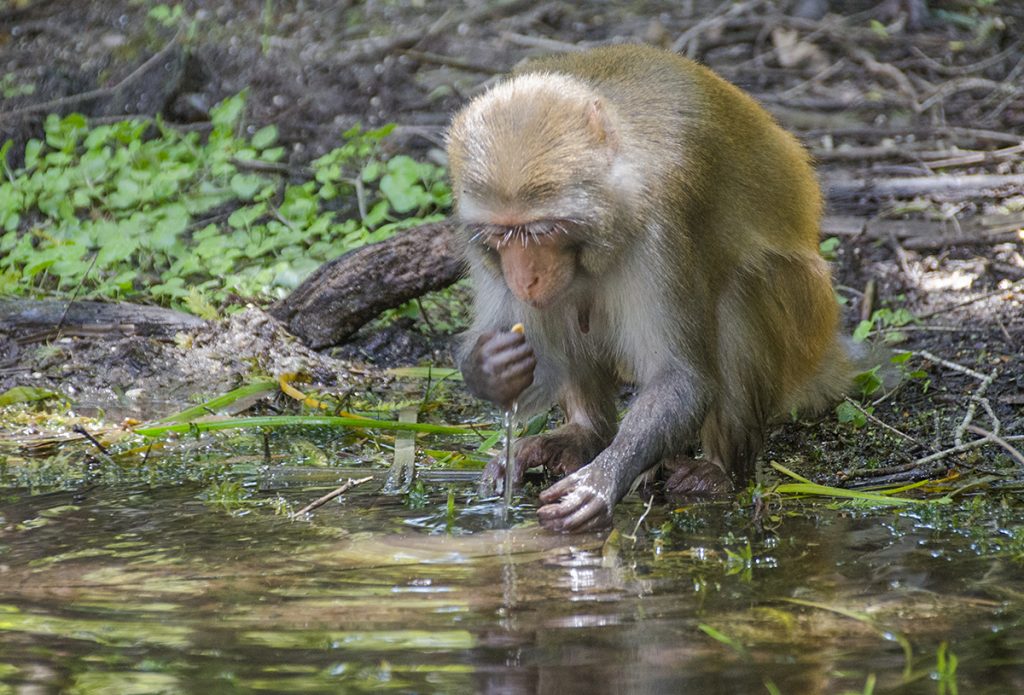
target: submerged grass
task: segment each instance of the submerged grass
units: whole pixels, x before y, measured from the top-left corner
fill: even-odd
[[[262,416],[200,420],[136,427],[133,431],[144,436],[156,437],[171,433],[201,432],[234,429],[294,426],[320,426],[362,429],[376,429],[390,431],[410,431],[427,434],[458,435],[488,435],[491,431],[474,426],[438,425],[427,423],[414,423],[358,417],[307,415],[285,415],[281,416]]]

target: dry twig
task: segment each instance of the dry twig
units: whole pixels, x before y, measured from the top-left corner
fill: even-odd
[[[1007,438],[1000,437],[996,433],[988,431],[974,425],[968,425],[967,429],[972,432],[982,435],[986,439],[1002,447],[1020,464],[1024,467],[1024,454],[1010,443]],[[1024,439],[1024,437],[1017,437],[1020,439]]]
[[[310,503],[292,515],[292,519],[296,519],[338,497],[354,487],[372,480],[374,476],[368,476],[358,479],[349,478],[346,483]]]

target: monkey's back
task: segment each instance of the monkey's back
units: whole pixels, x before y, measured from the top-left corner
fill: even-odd
[[[562,73],[579,79],[613,105],[626,132],[620,140],[645,149],[638,159],[655,164],[656,174],[647,178],[646,196],[655,201],[680,200],[680,216],[694,221],[686,232],[704,247],[704,253],[727,253],[736,243],[790,250],[816,249],[821,210],[820,192],[805,150],[755,100],[702,65],[678,55],[640,44],[599,48],[536,59],[516,73]],[[763,221],[756,230],[749,227],[752,217]],[[709,219],[716,222],[710,229],[706,223]]]
[[[834,300],[828,268],[818,251],[822,197],[806,151],[755,100],[705,67],[680,56],[646,46],[613,46],[538,59],[523,67],[521,73],[563,73],[580,80],[613,105],[624,133],[621,141],[644,149],[636,159],[645,163],[643,196],[649,199],[642,209],[658,210],[669,205],[668,224],[650,224],[652,232],[664,235],[654,247],[661,253],[696,256],[695,262],[674,266],[702,277],[679,277],[676,304],[694,312],[691,295],[695,291],[709,302],[713,325],[710,349],[722,381],[702,436],[707,450],[743,469],[759,446],[760,421],[799,405],[818,404],[842,391],[850,370],[837,340],[838,309]]]

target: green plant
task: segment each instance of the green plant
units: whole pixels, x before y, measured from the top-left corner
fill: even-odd
[[[925,392],[930,386],[930,380],[923,370],[911,368],[909,361],[913,354],[908,351],[900,351],[890,355],[885,364],[880,363],[857,374],[854,378],[854,385],[862,402],[876,394],[886,385],[886,377],[890,381],[902,382],[912,380],[920,381]],[[837,419],[842,423],[850,423],[857,427],[863,427],[874,410],[873,404],[858,405],[850,399],[846,399],[836,407]]]
[[[429,502],[429,495],[427,489],[422,480],[416,478],[410,486],[409,490],[403,497],[403,501],[406,507],[410,509],[422,509],[426,507]]]
[[[956,673],[958,665],[958,659],[954,653],[948,649],[948,643],[942,642],[937,650],[936,663],[936,675],[938,683],[938,693],[941,695],[958,695],[958,683]]]
[[[726,575],[738,575],[742,581],[751,582],[754,559],[751,545],[748,539],[744,545],[740,545],[738,550],[733,550],[728,547],[723,548],[726,555]]]
[[[152,7],[147,14],[149,18],[167,27],[172,27],[176,25],[182,17],[184,9],[182,5],[175,5],[172,7],[165,3],[159,3]]]
[[[0,95],[5,99],[10,99],[22,96],[26,96],[34,94],[36,86],[32,83],[27,83],[19,82],[15,75],[8,73],[0,77]]]
[[[304,168],[283,165],[285,149],[277,144],[277,129],[272,124],[247,135],[242,127],[246,92],[226,99],[211,110],[212,130],[204,140],[195,132],[182,133],[159,121],[133,119],[94,127],[80,114],[45,119],[45,139],[28,141],[20,168],[9,166],[10,140],[0,150],[4,179],[0,184],[0,291],[26,294],[79,292],[79,297],[136,298],[181,306],[208,316],[218,306],[248,298],[273,299],[284,295],[320,264],[360,245],[385,238],[400,228],[439,218],[451,201],[441,168],[400,156],[382,162],[377,148],[392,126],[366,131],[356,127],[345,133],[343,144]]]
[[[837,237],[830,237],[821,241],[819,245],[819,251],[823,258],[831,262],[837,260],[837,251],[841,243]]]
[[[245,488],[237,481],[212,482],[201,496],[208,505],[221,507],[226,511],[231,511],[246,507],[249,495]]]
[[[853,341],[862,342],[872,335],[879,335],[886,344],[892,344],[903,341],[907,336],[897,328],[905,326],[917,320],[907,309],[902,308],[894,310],[883,308],[873,312],[870,319],[861,321],[853,332]]]

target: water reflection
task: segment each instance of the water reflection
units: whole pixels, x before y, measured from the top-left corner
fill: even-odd
[[[956,681],[962,693],[1024,692],[1024,580],[1019,557],[980,544],[1009,538],[998,530],[987,540],[963,534],[941,519],[790,504],[777,529],[765,533],[744,510],[721,504],[694,509],[672,525],[671,510],[658,504],[633,542],[628,538],[643,510],[639,503],[621,506],[615,535],[555,536],[536,527],[530,507],[517,508],[513,528],[496,528],[491,503],[474,500],[470,484],[458,490],[455,520],[446,511],[446,488],[430,495],[424,508],[408,509],[400,499],[361,489],[317,511],[312,523],[294,522],[261,508],[240,516],[203,503],[198,488],[97,488],[82,494],[5,495],[0,511],[0,691],[137,692],[258,692],[601,693],[605,692],[812,693],[862,692],[870,676],[878,677],[876,692],[935,693],[938,646],[945,641],[959,659]],[[285,495],[297,506],[315,495],[296,484],[262,492]]]

